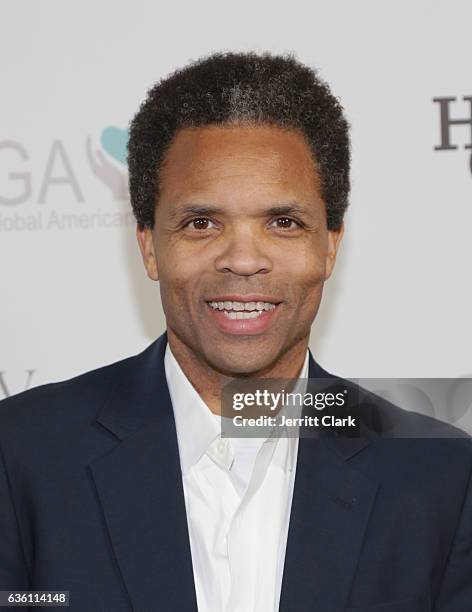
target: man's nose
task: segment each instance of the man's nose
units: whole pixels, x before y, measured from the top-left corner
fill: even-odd
[[[239,231],[233,231],[225,240],[218,255],[215,259],[215,267],[217,271],[224,272],[231,272],[238,275],[247,276],[259,273],[266,273],[272,270],[273,265],[272,261],[267,252],[264,238],[249,229]]]

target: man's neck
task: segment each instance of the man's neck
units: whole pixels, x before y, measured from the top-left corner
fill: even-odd
[[[167,331],[168,342],[173,355],[187,378],[211,411],[216,415],[221,415],[221,389],[236,378],[224,374],[213,367],[203,358],[199,356],[174,333],[170,330]],[[299,377],[305,360],[308,343],[308,336],[294,345],[272,364],[263,370],[237,377],[242,379],[259,378],[284,379],[295,379]]]

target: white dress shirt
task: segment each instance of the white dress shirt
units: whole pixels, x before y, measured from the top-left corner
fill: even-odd
[[[187,378],[167,345],[165,355],[165,371],[175,419],[181,466],[197,602],[199,612],[278,612],[298,449],[298,437],[238,438],[221,438],[221,417],[212,413]],[[299,378],[307,379],[309,355],[308,350]]]

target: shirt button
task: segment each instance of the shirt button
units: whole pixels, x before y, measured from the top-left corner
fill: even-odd
[[[224,441],[220,440],[217,445],[217,450],[220,455],[224,454],[226,449],[226,445]]]

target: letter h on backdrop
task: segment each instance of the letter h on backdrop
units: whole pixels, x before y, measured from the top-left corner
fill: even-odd
[[[451,118],[450,108],[451,102],[457,102],[457,97],[443,97],[433,98],[433,102],[439,103],[440,117],[440,124],[441,144],[434,147],[434,150],[456,150],[460,147],[451,143],[451,126],[462,125],[462,126],[467,125],[470,127],[470,143],[464,145],[464,149],[472,149],[472,96],[464,96],[463,101],[469,103],[470,111],[469,117],[463,118]],[[469,163],[471,175],[472,173],[472,153],[471,155]]]

